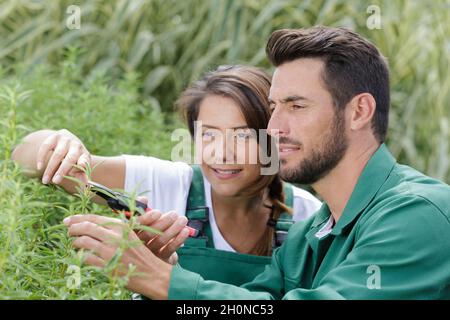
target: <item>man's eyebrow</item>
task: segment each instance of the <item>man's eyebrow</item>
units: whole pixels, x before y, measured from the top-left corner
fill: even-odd
[[[240,129],[245,129],[249,128],[248,125],[244,125],[240,126],[228,128],[226,129],[231,129],[235,130]],[[204,124],[202,124],[202,127],[215,129],[219,129],[220,130],[221,128],[215,126]]]
[[[295,95],[291,95],[281,100],[281,103],[285,103],[292,102],[300,100],[306,101],[310,101],[309,99],[303,96]],[[274,104],[275,102],[270,98],[268,98],[269,102],[269,104]]]

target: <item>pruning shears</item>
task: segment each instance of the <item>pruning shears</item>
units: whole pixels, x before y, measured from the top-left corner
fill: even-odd
[[[101,197],[105,200],[110,208],[116,213],[123,211],[125,215],[129,220],[132,214],[128,204],[131,198],[124,194],[110,189],[103,185],[89,180],[87,184],[92,192]],[[146,205],[148,204],[135,200],[136,213],[140,215],[144,212],[148,212],[152,210],[152,209]],[[189,237],[197,237],[199,233],[197,229],[187,226],[189,230]]]

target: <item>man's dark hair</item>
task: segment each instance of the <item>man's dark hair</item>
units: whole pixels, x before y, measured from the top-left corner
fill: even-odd
[[[266,48],[266,53],[271,63],[276,66],[301,58],[320,58],[325,65],[322,77],[326,87],[332,96],[334,104],[338,111],[343,110],[346,105],[355,95],[366,92],[371,94],[376,102],[376,110],[372,122],[372,128],[375,136],[381,144],[385,140],[388,124],[388,117],[390,100],[389,85],[389,70],[386,60],[373,44],[356,33],[346,28],[340,28],[316,26],[311,28],[301,29],[284,29],[273,32],[268,41]]]

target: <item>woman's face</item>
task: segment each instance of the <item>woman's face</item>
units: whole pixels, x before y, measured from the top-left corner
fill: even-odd
[[[237,103],[230,98],[216,95],[211,95],[204,98],[199,108],[198,123],[196,138],[196,152],[198,156],[202,156],[201,163],[202,169],[205,176],[211,184],[214,191],[218,194],[225,196],[239,196],[255,183],[260,177],[260,167],[258,160],[258,146],[256,136],[258,133],[248,127],[244,117]]]

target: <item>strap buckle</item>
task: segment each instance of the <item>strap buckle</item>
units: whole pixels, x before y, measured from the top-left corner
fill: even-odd
[[[286,239],[288,232],[283,230],[278,230],[275,232],[275,236],[274,238],[276,247],[280,247]]]
[[[196,238],[200,238],[205,237],[204,228],[205,230],[205,224],[208,223],[209,219],[209,208],[206,206],[195,206],[197,207],[188,208],[187,211],[186,215],[188,219],[188,226],[198,230],[197,234],[192,237]]]

